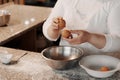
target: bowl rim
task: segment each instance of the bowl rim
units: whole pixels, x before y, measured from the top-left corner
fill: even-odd
[[[67,61],[65,62],[70,61],[76,60],[80,58],[84,55],[84,52],[82,48],[80,48],[73,46],[63,45],[59,45],[61,46],[54,46],[48,47],[42,50],[41,53],[42,57],[48,60],[55,61],[59,61],[57,62],[63,61]],[[80,55],[80,56],[74,59],[66,60],[57,60],[45,57],[43,54],[44,51],[51,48],[55,48],[53,47],[72,47],[78,49],[80,52],[79,51]]]

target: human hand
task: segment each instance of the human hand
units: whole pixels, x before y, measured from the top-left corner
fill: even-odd
[[[88,42],[89,42],[91,35],[89,32],[82,30],[70,30],[71,34],[73,34],[78,35],[76,37],[68,38],[62,38],[64,39],[70,43],[70,44],[74,45],[83,43]]]
[[[69,30],[65,30],[65,29],[61,31],[61,37],[66,38],[72,38],[72,35],[70,31]]]
[[[58,18],[54,18],[51,23],[50,27],[48,27],[48,34],[51,38],[55,39],[59,37],[57,36],[59,36],[61,31],[65,26],[66,25],[65,20],[61,17],[56,17]]]
[[[57,30],[62,30],[66,25],[66,24],[65,20],[61,17],[56,17],[58,18],[53,18],[52,25],[51,23],[52,29]]]

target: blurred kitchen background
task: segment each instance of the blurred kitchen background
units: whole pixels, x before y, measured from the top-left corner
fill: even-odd
[[[39,53],[41,51],[45,48],[51,46],[58,45],[59,44],[59,40],[55,42],[50,41],[46,39],[42,33],[42,27],[40,27],[42,26],[38,27],[37,32],[38,37],[37,38],[37,49]],[[53,8],[57,0],[25,0],[25,5],[29,5],[36,6],[48,7]],[[42,45],[41,46],[41,44],[42,44]]]
[[[0,4],[4,4],[9,2],[13,2],[17,4],[31,5],[35,6],[39,6],[52,7],[54,6],[57,0],[0,0]]]
[[[48,7],[53,8],[57,0],[0,0],[0,5],[7,3],[12,1],[13,2],[16,4],[25,5],[31,6],[44,7]],[[38,27],[36,33],[37,37],[36,41],[37,47],[37,52],[41,52],[44,48],[51,46],[55,46],[59,44],[59,40],[55,42],[47,40],[44,36],[42,32],[42,24],[45,22],[41,23],[41,25],[38,25]],[[23,41],[25,40],[21,38],[23,37],[18,37],[20,38],[17,38],[13,40],[12,40],[9,42],[3,45],[3,46],[12,48],[16,48],[26,50],[25,48],[20,47],[21,40],[22,41]]]
[[[55,4],[57,0],[25,0],[25,4],[27,5],[40,6],[53,7]]]

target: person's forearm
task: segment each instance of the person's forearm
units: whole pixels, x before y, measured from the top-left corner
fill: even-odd
[[[104,47],[106,43],[106,39],[104,35],[97,34],[91,33],[90,36],[90,38],[88,42],[91,44],[95,46],[95,47],[100,49]]]
[[[60,33],[59,30],[55,29],[57,30],[54,30],[50,27],[49,27],[47,32],[48,32],[49,37],[51,37],[53,39],[57,39],[58,38]]]

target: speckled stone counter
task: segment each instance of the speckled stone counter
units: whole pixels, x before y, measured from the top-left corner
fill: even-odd
[[[112,76],[108,78],[100,79],[94,78],[88,75],[83,69],[78,66],[75,67],[67,70],[61,70],[63,71],[55,70],[51,69],[45,62],[40,53],[31,52],[27,51],[20,50],[7,48],[3,47],[0,47],[0,51],[2,50],[7,51],[12,54],[17,55],[17,56],[22,53],[26,53],[27,52],[28,54],[19,59],[19,61],[15,64],[7,65],[0,63],[0,80],[120,80],[120,72],[117,72]],[[116,53],[115,56],[119,58],[120,58],[120,56],[118,57],[119,54]]]

